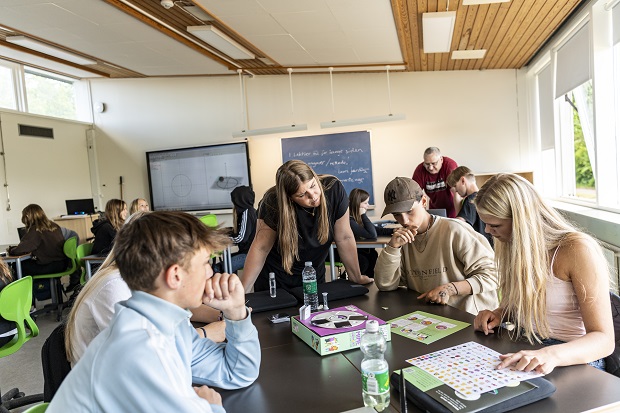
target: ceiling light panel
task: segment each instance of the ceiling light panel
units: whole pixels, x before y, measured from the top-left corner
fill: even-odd
[[[210,25],[206,25],[202,26],[188,26],[187,29],[188,32],[204,41],[218,50],[235,59],[254,59],[255,55],[247,49],[215,27]]]
[[[424,53],[441,53],[450,52],[456,16],[456,11],[449,11],[447,12],[443,12],[423,13],[422,23],[423,25],[423,49]]]
[[[463,50],[453,51],[451,57],[451,58],[455,60],[466,59],[480,59],[484,58],[485,55],[487,50],[485,49],[482,49],[478,50]]]
[[[92,59],[88,59],[70,52],[24,36],[7,36],[6,41],[47,55],[56,57],[60,59],[82,65],[93,65],[98,63]]]
[[[463,6],[476,5],[484,4],[503,3],[508,2],[511,0],[463,0]]]

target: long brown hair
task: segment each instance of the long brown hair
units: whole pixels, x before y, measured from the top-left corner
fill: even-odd
[[[53,231],[59,227],[57,224],[48,219],[44,211],[39,205],[35,204],[31,204],[22,209],[22,222],[25,226],[27,231],[33,228],[39,232],[49,231]]]
[[[358,224],[363,225],[360,210],[360,204],[365,200],[369,199],[369,192],[359,188],[355,188],[350,191],[349,197],[349,205],[350,215]]]
[[[126,208],[126,203],[119,199],[111,199],[106,203],[105,210],[105,214],[106,218],[110,223],[117,232],[122,226],[124,222],[121,216],[121,212]]]
[[[290,160],[283,164],[276,173],[276,184],[275,188],[279,206],[278,238],[279,248],[282,258],[282,267],[288,274],[292,274],[292,268],[294,260],[299,260],[299,251],[297,223],[295,204],[290,197],[298,191],[300,185],[309,181],[314,178],[319,186],[320,190],[320,204],[318,208],[318,224],[317,233],[318,241],[322,244],[326,243],[329,237],[329,222],[327,212],[326,199],[324,195],[324,188],[320,179],[310,166],[299,160]]]

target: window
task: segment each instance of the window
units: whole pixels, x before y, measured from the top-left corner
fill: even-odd
[[[14,69],[9,65],[0,64],[0,108],[17,109],[17,100],[15,94],[15,90]]]
[[[25,82],[28,112],[30,113],[70,119],[77,119],[76,106],[76,96],[75,89],[73,85],[74,80],[59,75],[55,75],[33,68],[25,68]]]
[[[562,174],[563,178],[562,187],[562,196],[573,197],[581,200],[596,201],[596,190],[594,172],[595,160],[594,142],[592,80],[589,80],[558,99],[560,118],[560,141],[562,156]]]

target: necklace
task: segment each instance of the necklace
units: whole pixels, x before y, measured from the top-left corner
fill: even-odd
[[[315,211],[316,207],[314,207],[312,208],[312,212],[309,211],[303,207],[300,207],[302,211],[303,211],[312,216],[313,218],[315,215]]]
[[[422,237],[418,237],[414,238],[414,242],[413,244],[417,251],[420,253],[424,252],[425,249],[428,241],[428,234],[435,221],[435,217],[434,215],[430,215],[430,219],[426,230],[423,234],[422,232]],[[420,245],[419,247],[417,241],[420,240]]]

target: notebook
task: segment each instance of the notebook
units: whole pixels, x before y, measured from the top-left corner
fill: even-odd
[[[269,291],[265,291],[250,293],[246,294],[247,306],[252,308],[252,312],[255,313],[297,306],[297,299],[285,290],[280,288],[276,289],[276,297],[272,298]]]

